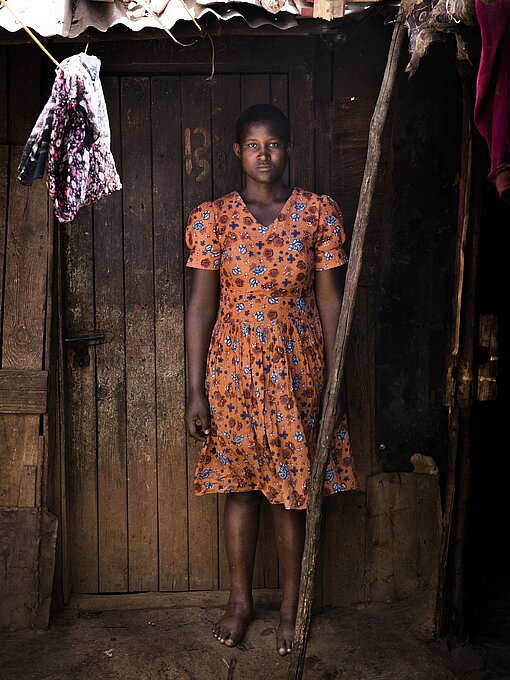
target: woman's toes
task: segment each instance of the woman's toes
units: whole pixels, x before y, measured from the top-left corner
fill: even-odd
[[[227,611],[213,628],[213,634],[219,642],[229,647],[234,647],[240,642],[252,617],[252,606],[238,605],[230,603],[227,607]]]
[[[216,639],[222,643],[224,643],[226,639],[228,636],[228,631],[225,630],[220,628],[217,628],[215,634]]]
[[[282,640],[278,646],[278,652],[280,656],[284,656],[291,653],[292,647],[292,641],[290,640]]]

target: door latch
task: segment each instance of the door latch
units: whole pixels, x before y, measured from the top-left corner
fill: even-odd
[[[75,336],[66,338],[64,340],[66,344],[74,349],[75,355],[73,365],[76,367],[86,367],[90,366],[90,361],[89,346],[94,345],[103,344],[109,342],[113,339],[113,333],[106,331],[98,330],[100,331],[85,331],[77,333]]]

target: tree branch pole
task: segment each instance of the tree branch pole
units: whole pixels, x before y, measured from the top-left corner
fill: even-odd
[[[347,345],[353,319],[358,282],[362,263],[363,246],[372,204],[381,153],[381,141],[392,95],[399,58],[404,39],[405,28],[400,14],[394,28],[385,71],[370,127],[367,155],[352,239],[350,262],[347,273],[344,297],[337,329],[333,365],[327,386],[316,452],[310,482],[305,541],[298,608],[294,640],[288,675],[288,680],[301,680],[303,672],[309,631],[314,590],[315,570],[319,545],[324,481],[331,440],[336,420],[338,402],[345,363]]]

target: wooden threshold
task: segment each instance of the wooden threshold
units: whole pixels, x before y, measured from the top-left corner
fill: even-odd
[[[214,591],[159,592],[115,594],[81,595],[72,595],[69,602],[69,607],[76,610],[93,612],[102,611],[125,611],[141,609],[157,609],[224,606],[228,596],[228,590]],[[253,589],[255,605],[272,605],[279,606],[282,593],[281,589]]]

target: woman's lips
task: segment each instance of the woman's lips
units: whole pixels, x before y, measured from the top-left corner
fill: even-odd
[[[273,167],[272,166],[271,164],[264,163],[266,164],[261,164],[257,165],[257,169],[260,170],[269,170]]]

